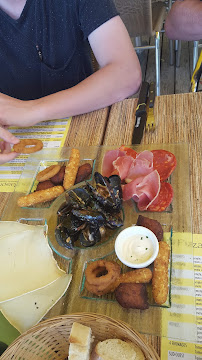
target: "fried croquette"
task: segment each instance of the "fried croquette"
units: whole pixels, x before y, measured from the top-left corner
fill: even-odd
[[[53,187],[55,185],[49,180],[45,180],[47,181],[39,182],[35,191],[44,190],[48,189]]]
[[[54,185],[62,185],[63,183],[65,171],[65,166],[66,165],[62,166],[57,174],[50,178],[52,179],[50,179]]]
[[[79,166],[78,171],[76,177],[75,184],[76,184],[85,180],[88,179],[88,178],[92,172],[92,168],[90,164],[88,163],[86,163]]]
[[[132,308],[133,309],[137,309],[144,310],[149,308],[147,290],[146,291],[146,286],[147,285],[138,283],[139,284],[133,283],[122,283],[116,288],[115,292],[115,296],[118,303],[123,307],[128,309]]]

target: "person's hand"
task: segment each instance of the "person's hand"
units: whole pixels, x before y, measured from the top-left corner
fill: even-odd
[[[0,93],[0,125],[5,126],[25,126],[23,127],[35,125],[37,116],[41,115],[40,112],[37,114],[36,106],[37,100],[33,101],[24,101],[14,98],[11,97],[4,94]],[[37,120],[40,121],[40,118]]]
[[[19,139],[18,139],[7,130],[1,127],[0,128],[0,138],[4,140],[2,141],[0,141],[0,164],[2,164],[10,161],[17,157],[19,154],[15,152],[12,152],[11,149],[10,144],[17,144],[19,141]]]

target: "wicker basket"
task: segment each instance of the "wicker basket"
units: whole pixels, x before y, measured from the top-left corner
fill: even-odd
[[[87,326],[91,327],[94,338],[93,346],[95,346],[98,341],[110,338],[118,338],[122,339],[126,338],[132,341],[139,346],[144,353],[147,360],[160,360],[154,349],[148,345],[146,343],[140,335],[126,324],[103,315],[88,313],[76,313],[78,314],[65,315],[56,317],[42,322],[29,330],[17,338],[7,349],[0,358],[2,360],[12,360],[16,359],[25,360],[34,360],[38,359],[49,360],[60,360],[67,359],[69,345],[68,340],[72,325],[73,322],[79,322]]]

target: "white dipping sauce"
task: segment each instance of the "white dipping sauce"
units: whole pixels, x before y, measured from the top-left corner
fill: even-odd
[[[158,254],[159,249],[159,245],[158,240],[155,235],[152,231],[142,226],[133,225],[126,228],[121,231],[118,235],[115,242],[115,252],[120,261],[127,266],[133,268],[140,268],[149,266],[156,258]]]
[[[138,264],[143,263],[149,259],[152,255],[154,251],[152,240],[147,235],[139,234],[134,234],[125,239],[121,250],[123,259],[128,262],[135,264]]]

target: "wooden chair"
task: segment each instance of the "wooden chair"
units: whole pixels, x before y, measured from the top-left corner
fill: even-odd
[[[135,38],[136,42],[135,50],[142,50],[155,49],[156,76],[156,95],[159,96],[160,94],[160,33],[163,27],[163,23],[165,19],[166,15],[166,8],[164,2],[160,1],[154,2],[150,0],[114,0],[115,5],[128,31],[131,38]],[[155,37],[155,45],[151,45],[143,46],[138,41],[142,36]]]

